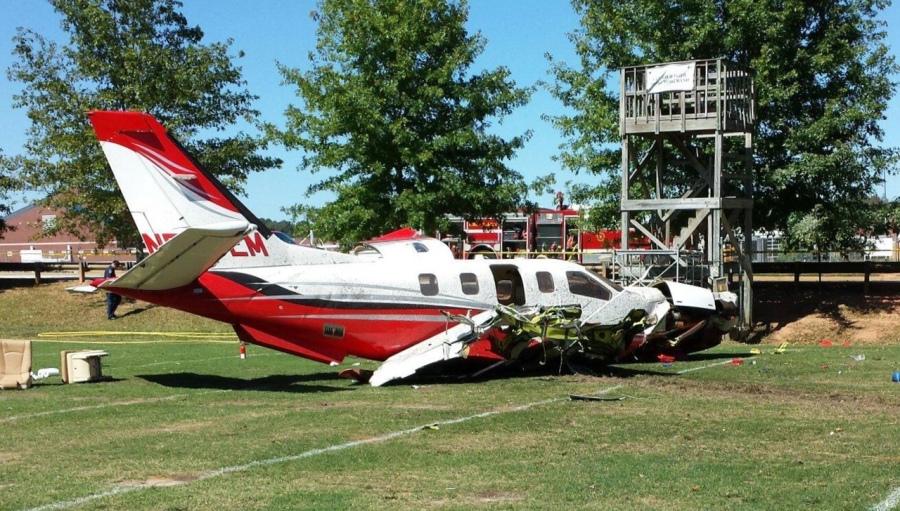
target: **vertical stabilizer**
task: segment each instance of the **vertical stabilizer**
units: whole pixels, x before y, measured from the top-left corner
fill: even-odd
[[[271,231],[213,176],[203,169],[154,117],[144,113],[123,111],[92,111],[88,115],[148,252],[153,254],[164,243],[189,227],[205,227],[240,221],[256,226],[256,231],[245,236],[217,263],[217,267],[245,267],[348,262],[352,256],[329,253],[288,244]]]

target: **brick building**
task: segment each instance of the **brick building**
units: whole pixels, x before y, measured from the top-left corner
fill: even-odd
[[[9,228],[0,238],[0,262],[76,262],[80,260],[95,261],[109,261],[116,259],[123,261],[135,261],[135,249],[119,249],[117,241],[112,241],[102,248],[98,248],[90,232],[86,232],[84,241],[68,233],[58,233],[52,236],[44,233],[52,226],[58,216],[62,216],[59,211],[37,205],[30,205],[14,212],[5,218],[6,223]]]

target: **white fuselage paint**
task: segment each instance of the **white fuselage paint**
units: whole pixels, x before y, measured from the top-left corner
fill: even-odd
[[[437,264],[432,260],[405,259],[401,260],[381,259],[366,262],[320,265],[243,268],[213,268],[213,271],[236,271],[255,277],[271,286],[277,286],[285,291],[232,300],[283,300],[293,298],[325,301],[334,306],[334,313],[325,315],[338,319],[352,319],[340,310],[341,305],[381,304],[408,309],[402,305],[443,307],[457,309],[486,310],[499,303],[498,292],[492,268],[515,270],[522,282],[522,296],[513,301],[519,305],[538,306],[581,305],[583,318],[593,318],[596,323],[617,323],[633,308],[643,308],[650,313],[667,301],[660,291],[650,288],[623,291],[595,276],[580,265],[559,260],[447,260]],[[606,293],[604,297],[587,296],[571,292],[567,272],[579,273],[594,281]],[[618,296],[627,293],[629,299],[625,311],[610,315],[596,314],[611,300],[625,301]],[[553,290],[541,291],[537,275],[538,271],[551,274]],[[425,295],[419,281],[434,276],[438,293]],[[470,284],[464,288],[463,274],[473,274],[477,282],[477,290]],[[399,314],[383,318],[372,316],[371,320],[387,319],[398,320]],[[435,314],[433,321],[445,321],[443,315]],[[301,318],[285,314],[284,318]],[[324,319],[322,314],[317,314],[316,319]]]

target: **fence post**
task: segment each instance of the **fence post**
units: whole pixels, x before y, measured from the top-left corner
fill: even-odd
[[[41,283],[41,267],[40,263],[35,263],[34,269],[35,277],[35,285],[40,285]]]
[[[85,280],[86,268],[86,264],[84,258],[82,257],[83,258],[79,258],[79,282],[84,284]]]
[[[865,261],[864,266],[864,296],[869,294],[870,285],[871,261]]]

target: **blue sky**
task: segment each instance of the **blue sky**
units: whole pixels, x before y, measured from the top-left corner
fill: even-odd
[[[184,0],[184,12],[190,23],[201,25],[208,41],[234,40],[233,50],[244,50],[247,56],[239,61],[251,92],[259,96],[256,105],[263,119],[281,124],[285,106],[297,102],[293,90],[281,85],[275,62],[307,69],[307,54],[315,46],[315,25],[308,14],[316,8],[313,0],[269,0],[247,1]],[[567,0],[470,0],[469,30],[481,32],[487,39],[487,47],[475,67],[507,66],[520,87],[549,79],[545,53],[550,52],[558,60],[576,62],[574,50],[566,35],[578,26],[578,20]],[[19,85],[7,82],[5,72],[11,62],[12,38],[18,26],[28,27],[52,39],[62,40],[59,17],[44,0],[0,0],[0,70],[0,117],[4,129],[0,146],[7,155],[21,153],[28,124],[24,111],[12,109],[12,97]],[[542,114],[562,113],[562,106],[545,91],[537,89],[529,103],[492,128],[501,135],[514,136],[531,129],[533,136],[510,164],[529,179],[552,172],[556,174],[559,185],[568,179],[587,180],[588,176],[575,176],[561,171],[553,158],[562,142],[560,134],[541,118]],[[280,207],[302,202],[317,205],[328,199],[324,193],[311,198],[304,197],[305,187],[321,178],[298,168],[300,155],[273,148],[270,153],[285,160],[282,168],[251,176],[246,189],[245,204],[262,217],[283,218]],[[891,99],[884,127],[886,131],[885,146],[900,147],[900,98]],[[900,7],[892,5],[881,16],[887,22],[888,42],[895,56],[900,46]],[[900,176],[888,176],[887,195],[892,198],[900,195]],[[22,206],[27,197],[21,197],[15,207]],[[551,197],[544,197],[540,202],[550,205]]]

